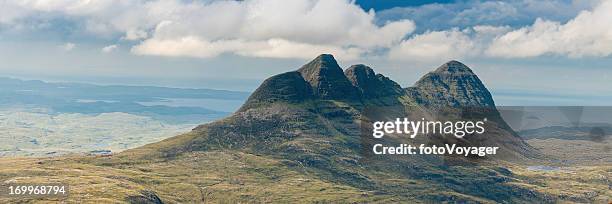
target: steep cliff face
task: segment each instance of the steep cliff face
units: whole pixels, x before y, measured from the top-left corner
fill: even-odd
[[[465,107],[487,107],[494,108],[495,106],[492,96],[482,82],[472,70],[465,65],[457,61],[449,61],[433,71],[427,74],[417,81],[414,86],[406,89],[409,95],[420,104],[427,106]]]

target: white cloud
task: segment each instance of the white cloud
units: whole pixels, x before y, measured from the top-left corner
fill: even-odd
[[[427,4],[416,7],[398,7],[378,12],[377,18],[379,22],[407,18],[416,22],[417,26],[417,32],[423,32],[429,30],[447,30],[453,27],[465,28],[482,25],[507,25],[517,27],[532,24],[538,18],[543,18],[550,20],[564,22],[575,17],[580,12],[584,10],[590,10],[602,0],[471,0],[469,1],[455,1],[454,3],[436,4]]]
[[[101,51],[104,53],[108,53],[112,52],[118,48],[118,45],[114,44],[113,45],[109,45],[102,48]]]
[[[231,53],[246,56],[282,58],[310,58],[320,53],[329,53],[354,59],[372,49],[389,47],[398,42],[405,36],[414,30],[413,22],[406,20],[391,22],[383,26],[374,25],[375,14],[366,12],[359,7],[345,0],[298,0],[294,1],[276,0],[251,0],[242,2],[222,1],[189,8],[195,10],[190,14],[171,20],[162,21],[157,25],[149,38],[133,48],[133,53],[172,56],[212,57],[225,53]]]
[[[205,58],[215,57],[223,53],[232,53],[243,56],[258,57],[285,58],[311,58],[322,53],[333,53],[336,57],[347,60],[354,60],[359,58],[359,56],[365,52],[361,49],[357,48],[344,48],[332,46],[318,45],[308,44],[288,41],[283,39],[272,39],[264,41],[225,40],[219,40],[212,42],[193,36],[189,36],[178,39],[158,40],[160,39],[149,39],[131,49],[134,54],[145,55],[176,56],[183,56]]]
[[[136,54],[143,55],[179,56],[197,57],[204,58],[215,57],[222,53],[234,50],[240,49],[240,45],[244,43],[236,40],[222,40],[211,42],[201,39],[196,36],[184,36],[186,37],[163,39],[156,39],[154,38],[146,40],[140,44],[132,48],[132,52]]]
[[[391,47],[413,31],[415,27],[413,22],[409,20],[391,21],[382,26],[375,24],[375,13],[365,11],[349,0],[269,0],[215,1],[206,2],[198,1],[164,0],[147,1],[143,0],[123,1],[118,0],[102,1],[76,0],[34,0],[28,1],[8,0],[9,4],[34,13],[45,13],[50,16],[61,15],[79,19],[87,32],[107,36],[111,33],[121,33],[124,40],[137,41],[137,45],[132,48],[133,53],[148,55],[203,57],[214,57],[221,54],[228,53],[246,56],[281,58],[310,58],[314,55],[323,52],[355,58],[365,54],[372,50]],[[14,22],[18,18],[34,17],[38,16],[25,14],[9,18]]]
[[[396,60],[427,60],[443,58],[448,59],[452,58],[481,57],[522,58],[549,55],[556,55],[572,57],[604,57],[612,55],[612,11],[612,1],[604,1],[591,11],[583,11],[574,18],[565,23],[553,21],[538,19],[531,25],[516,29],[505,26],[476,26],[462,30],[454,29],[422,33],[415,35],[390,49],[389,58]]]
[[[414,36],[402,42],[397,46],[390,50],[389,56],[393,59],[398,60],[427,60],[445,58],[445,59],[454,58],[459,58],[472,52],[475,48],[475,44],[470,37],[468,31],[460,31],[456,29],[454,30],[430,32]]]
[[[503,26],[499,27],[493,26],[477,26],[460,30],[456,28],[450,30],[440,31],[432,31],[421,34],[415,35],[403,41],[389,50],[389,57],[394,60],[413,61],[426,61],[444,59],[442,60],[456,59],[460,60],[469,57],[475,57],[480,56],[490,41],[501,34],[508,32],[511,27]]]
[[[338,58],[346,60],[354,60],[359,59],[360,55],[364,53],[365,49],[350,47],[346,48],[334,46],[318,45],[288,41],[283,39],[271,39],[268,40],[257,48],[245,51],[241,50],[237,50],[236,53],[244,56],[265,57],[295,58],[311,58],[322,53],[332,53]]]
[[[72,43],[67,43],[62,45],[61,44],[60,48],[65,51],[69,51],[73,50],[76,46],[76,44]]]
[[[24,16],[28,15],[27,9],[23,8],[20,6],[8,1],[0,1],[0,24],[10,24],[14,22],[17,19],[23,18]]]
[[[550,54],[574,57],[592,56],[599,57],[612,55],[612,1],[604,1],[592,11],[583,11],[578,16],[564,24],[557,22],[538,19],[533,25],[521,28],[507,33],[496,38],[485,52],[490,56],[503,57],[533,57]]]
[[[494,57],[515,58],[557,55],[576,57],[591,56],[610,56],[612,52],[612,1],[606,0],[596,6],[591,6],[595,0],[566,2],[557,0],[544,2],[528,0],[483,2],[474,1],[477,7],[472,8],[467,4],[443,4],[435,4],[414,8],[391,9],[391,11],[406,11],[427,24],[438,25],[441,19],[447,23],[445,29],[436,29],[409,36],[415,29],[415,22],[405,19],[391,20],[383,24],[378,23],[377,14],[372,11],[366,12],[350,0],[292,0],[198,1],[166,0],[117,0],[101,1],[79,0],[6,0],[0,2],[0,25],[11,25],[36,22],[52,22],[49,18],[70,21],[87,32],[107,36],[118,36],[123,40],[133,41],[132,53],[142,55],[179,56],[207,58],[225,54],[233,54],[252,57],[285,58],[311,58],[319,53],[331,53],[343,58],[354,59],[371,54],[384,55],[386,49],[391,60],[426,60],[436,58]],[[532,17],[540,13],[545,17],[552,16],[553,20],[538,19],[531,25],[513,29],[514,23],[531,21]],[[564,14],[553,15],[550,11],[567,10],[573,15],[581,8],[592,8],[592,11],[583,11],[572,19]],[[435,18],[429,14],[444,13],[452,10],[454,15]],[[459,27],[449,29],[448,25]]]
[[[145,39],[148,37],[148,33],[146,31],[142,30],[134,29],[129,29],[131,30],[127,30],[123,39],[128,40],[136,40]]]

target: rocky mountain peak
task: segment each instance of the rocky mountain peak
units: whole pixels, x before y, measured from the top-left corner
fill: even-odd
[[[386,77],[381,74],[376,74],[373,69],[367,66],[362,64],[357,64],[359,65],[354,65],[345,70],[345,74],[351,83],[357,88],[363,98],[373,98],[389,96],[395,96],[404,93],[400,85]]]
[[[332,55],[328,54],[322,54],[297,70],[307,82],[311,85],[314,95],[323,99],[356,99],[360,97],[355,87],[353,87],[351,83],[344,74],[342,70]]]
[[[414,87],[407,88],[407,92],[419,103],[429,106],[471,107],[495,107],[493,99],[490,93],[479,78],[477,77],[471,69],[462,63],[457,61],[449,61],[436,69],[436,70],[427,74],[414,84]]]
[[[482,82],[470,68],[458,61],[449,61],[421,78],[414,86],[404,89],[398,84],[387,77],[377,73],[371,68],[362,64],[354,65],[343,71],[337,63],[333,56],[328,54],[324,54],[317,57],[297,70],[277,75],[266,80],[251,96],[241,110],[270,102],[281,101],[292,103],[297,103],[310,99],[339,100],[355,102],[362,102],[366,100],[406,95],[418,104],[428,107],[495,107],[492,96]]]
[[[434,71],[432,72],[443,74],[463,74],[474,75],[473,71],[468,67],[459,61],[452,60],[450,61],[445,63],[439,67]]]

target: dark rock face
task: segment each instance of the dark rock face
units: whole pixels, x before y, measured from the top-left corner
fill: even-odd
[[[470,68],[459,62],[455,61],[449,61],[438,68],[434,71],[427,74],[417,81],[414,86],[406,89],[410,96],[419,103],[426,106],[468,107],[485,107],[494,108],[495,105],[491,95],[479,78],[474,74]]]
[[[313,97],[312,89],[309,83],[305,81],[301,74],[298,72],[294,71],[273,76],[264,81],[260,86],[249,98],[245,104],[241,109],[245,109],[257,103],[268,103],[278,101],[292,102],[293,103],[302,101]]]
[[[319,56],[299,69],[298,71],[309,84],[311,85],[314,95],[322,99],[357,99],[359,98],[357,90],[352,85],[343,72],[332,55],[324,54]]]
[[[143,190],[140,195],[136,195],[127,197],[126,200],[128,203],[135,204],[163,204],[162,200],[159,198],[155,192],[147,190]]]
[[[369,99],[374,98],[392,96],[397,96],[403,94],[403,91],[400,85],[386,77],[381,74],[376,74],[370,67],[360,64],[358,65],[354,65],[348,68],[345,72],[345,74],[349,80],[358,90],[363,98]]]
[[[311,99],[340,100],[358,103],[368,100],[390,97],[406,96],[418,104],[429,108],[436,107],[454,108],[461,107],[482,107],[496,109],[492,96],[478,77],[465,65],[456,61],[450,61],[424,76],[411,87],[404,89],[398,84],[387,77],[380,74],[376,74],[372,68],[362,64],[350,66],[344,73],[332,55],[322,54],[296,71],[276,75],[264,81],[262,85],[250,96],[247,102],[240,110],[245,110],[256,105],[279,101],[291,103],[298,103]]]

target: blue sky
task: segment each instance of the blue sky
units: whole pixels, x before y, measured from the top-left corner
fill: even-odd
[[[234,1],[202,0],[198,1],[172,0],[89,1],[83,0],[35,0],[29,1],[7,0],[0,4],[0,75],[55,81],[75,81],[108,84],[134,84],[243,90],[253,90],[265,78],[278,73],[295,69],[320,53],[332,53],[344,68],[357,63],[367,64],[405,86],[409,86],[425,73],[452,59],[462,61],[473,69],[491,90],[499,105],[610,105],[612,66],[612,2],[597,0],[521,0],[495,1],[473,0],[458,1],[346,0],[256,0]]]
[[[452,0],[433,1],[429,0],[382,0],[384,1],[378,0],[357,0],[355,3],[359,5],[365,10],[373,9],[378,11],[398,7],[412,7],[436,3],[440,4],[451,3],[456,2]]]

